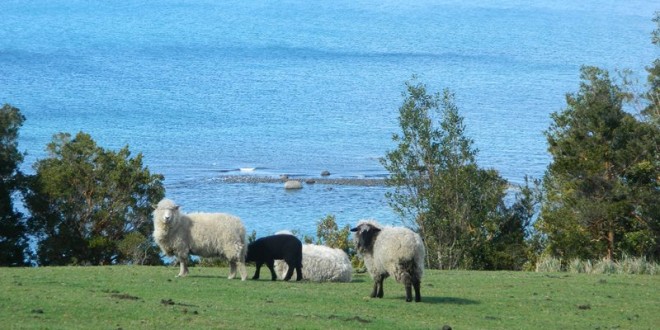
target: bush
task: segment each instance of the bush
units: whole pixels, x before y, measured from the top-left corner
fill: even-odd
[[[629,274],[649,274],[653,272],[654,264],[649,262],[646,258],[635,258],[624,255],[622,259],[618,263],[619,272]]]
[[[159,255],[159,250],[157,246],[155,246],[151,239],[138,232],[131,232],[121,241],[118,244],[118,249],[124,257],[122,259],[126,260],[126,263],[138,265],[162,265],[163,262]]]
[[[572,260],[571,261],[568,266],[568,272],[575,273],[585,273],[585,266],[583,261],[577,258],[576,258]]]
[[[536,268],[536,272],[561,272],[562,270],[561,261],[562,260],[554,257],[542,257],[538,262],[537,260]]]
[[[633,274],[656,275],[660,274],[660,265],[654,262],[648,261],[645,257],[637,258],[624,255],[619,261],[613,261],[608,259],[604,259],[594,262],[590,260],[573,259],[566,265],[562,265],[562,260],[554,257],[542,257],[537,263],[536,268],[536,272],[557,272],[566,271],[572,273],[601,274]]]
[[[334,215],[328,215],[317,224],[317,244],[324,245],[334,248],[338,248],[343,250],[348,253],[350,249],[349,238],[350,229],[348,225],[344,226],[341,230],[339,229]]]
[[[617,265],[614,261],[607,259],[602,259],[600,262],[596,263],[595,267],[594,268],[594,273],[601,274],[613,274],[618,273],[617,266]]]

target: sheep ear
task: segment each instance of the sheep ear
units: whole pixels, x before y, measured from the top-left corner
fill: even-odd
[[[180,206],[178,205],[177,204],[174,208],[175,210],[179,210]]]
[[[360,228],[356,227],[349,230],[352,232],[357,232],[360,230],[358,229]]]

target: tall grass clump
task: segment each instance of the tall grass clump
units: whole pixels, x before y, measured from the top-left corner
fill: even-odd
[[[571,273],[585,273],[585,269],[583,261],[577,258],[575,258],[570,261],[568,265],[567,271]]]
[[[576,258],[575,257],[568,265],[568,272],[573,273],[592,273],[593,271],[593,266],[591,261],[589,260],[583,260]]]
[[[617,268],[617,263],[609,259],[605,258],[595,264],[593,273],[602,274],[614,274],[619,273]]]
[[[650,274],[652,275],[657,274],[658,265],[654,263],[650,262],[644,257],[640,258],[636,258],[624,255],[622,259],[617,263],[619,273],[630,274]]]
[[[561,272],[562,270],[561,259],[556,258],[551,256],[545,256],[540,259],[537,263],[536,268],[536,272]]]
[[[551,256],[542,257],[536,264],[536,272],[557,272],[566,271],[572,273],[601,274],[635,274],[656,275],[660,274],[660,265],[654,262],[648,261],[645,257],[637,258],[624,255],[620,260],[616,261],[610,260],[606,258],[601,260],[595,261],[588,260],[574,259],[563,265],[562,260]]]

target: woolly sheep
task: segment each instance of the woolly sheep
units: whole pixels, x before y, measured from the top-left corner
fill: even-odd
[[[352,279],[353,268],[348,256],[343,250],[320,245],[308,244],[303,244],[302,249],[302,273],[304,278],[311,281],[320,282],[326,281],[333,282],[350,282]],[[283,261],[275,260],[275,266],[276,272],[281,279],[284,275],[288,270],[288,266]]]
[[[254,261],[256,264],[256,269],[253,280],[259,279],[261,266],[265,263],[270,270],[272,280],[275,281],[277,277],[274,268],[274,261],[283,259],[288,264],[289,269],[283,280],[288,281],[292,276],[295,267],[298,282],[303,278],[301,270],[302,266],[302,244],[300,240],[294,236],[290,235],[273,235],[260,238],[249,244],[246,258],[246,262]]]
[[[361,220],[351,231],[355,233],[355,239],[358,252],[363,256],[365,265],[374,281],[374,285],[371,297],[383,298],[383,280],[391,275],[399,283],[403,282],[406,292],[406,302],[412,301],[412,286],[415,290],[415,302],[421,302],[420,285],[424,267],[425,249],[421,237],[411,230],[403,227],[384,227],[373,220]]]
[[[247,251],[245,229],[239,217],[223,213],[195,213],[185,214],[179,211],[179,206],[169,199],[163,199],[158,204],[153,213],[154,227],[153,235],[156,243],[167,256],[174,256],[180,264],[180,271],[177,277],[189,274],[187,263],[190,254],[206,257],[224,257],[229,261],[230,267],[229,279],[233,279],[236,274],[236,269],[240,270],[241,280],[246,280],[247,276],[245,265],[245,259]]]
[[[308,280],[319,282],[327,281],[334,282],[350,282],[352,279],[353,268],[348,256],[343,250],[331,248],[326,246],[310,244],[303,244],[302,253],[303,253],[302,270],[303,277]],[[275,267],[278,277],[283,278],[288,270],[288,266],[283,261],[275,260]],[[291,231],[283,230],[275,234],[282,234],[293,235]]]

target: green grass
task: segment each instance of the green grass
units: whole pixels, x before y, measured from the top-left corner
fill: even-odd
[[[254,281],[226,280],[227,268],[195,267],[188,278],[175,278],[178,267],[103,266],[90,267],[0,268],[0,316],[2,328],[99,329],[185,328],[190,329],[212,328],[253,329],[297,328],[314,329],[366,328],[381,329],[438,329],[448,324],[454,329],[654,329],[660,325],[660,276],[613,274],[605,275],[560,273],[448,271],[426,271],[422,286],[422,303],[405,303],[403,286],[390,279],[385,280],[385,297],[381,300],[368,298],[372,285],[367,274],[357,274],[352,283],[272,282],[265,279]],[[255,268],[247,268],[251,276]]]

